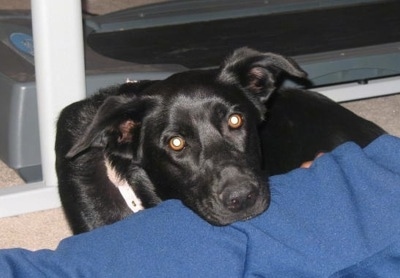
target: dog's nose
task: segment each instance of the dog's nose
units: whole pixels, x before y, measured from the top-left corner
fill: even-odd
[[[226,187],[220,195],[220,199],[226,208],[233,212],[238,212],[244,210],[253,206],[259,196],[259,190],[253,186],[242,186],[238,187]]]

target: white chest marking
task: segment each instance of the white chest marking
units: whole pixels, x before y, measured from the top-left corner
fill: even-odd
[[[144,209],[144,208],[141,201],[136,195],[132,188],[131,188],[126,180],[121,178],[117,173],[113,167],[111,165],[107,159],[105,159],[105,163],[107,171],[107,175],[111,182],[118,188],[128,207],[135,213],[139,211]]]

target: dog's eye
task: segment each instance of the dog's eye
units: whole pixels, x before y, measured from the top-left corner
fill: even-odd
[[[185,141],[182,137],[178,136],[173,136],[175,137],[170,138],[168,144],[171,149],[175,151],[179,151],[183,149],[185,146]]]
[[[236,113],[231,115],[230,115],[228,120],[228,124],[231,128],[235,129],[240,128],[243,124],[243,119],[241,115]]]

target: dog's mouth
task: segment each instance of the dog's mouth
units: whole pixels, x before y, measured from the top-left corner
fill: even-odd
[[[204,216],[205,220],[211,224],[217,226],[226,226],[238,221],[246,221],[251,219],[261,214],[265,211],[266,211],[269,205],[269,202],[265,201],[263,203],[256,207],[237,212],[232,212],[224,210],[225,211],[219,212],[212,212],[205,215]]]
[[[189,205],[195,212],[208,222],[213,225],[218,226],[225,226],[233,223],[239,221],[246,221],[251,219],[261,214],[268,209],[270,202],[270,196],[269,192],[268,187],[264,187],[260,189],[258,194],[255,198],[254,202],[251,202],[251,205],[233,206],[227,205],[219,198],[215,196],[205,199],[199,202],[193,207]]]

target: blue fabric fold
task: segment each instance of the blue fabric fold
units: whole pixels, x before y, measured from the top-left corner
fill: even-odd
[[[343,145],[317,159],[309,169],[296,169],[288,174],[270,177],[272,200],[270,208],[263,214],[248,221],[238,222],[226,227],[215,227],[204,221],[176,200],[167,201],[152,209],[145,210],[115,224],[63,240],[55,251],[48,250],[30,251],[22,249],[0,250],[0,277],[331,277],[400,277],[400,139],[389,135],[383,135],[363,149],[351,142]]]

